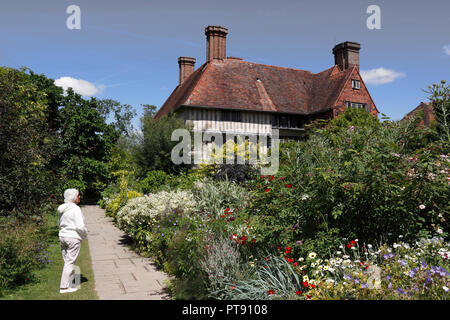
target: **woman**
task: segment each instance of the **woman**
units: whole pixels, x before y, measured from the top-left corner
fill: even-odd
[[[60,293],[76,292],[79,287],[71,288],[71,284],[73,280],[72,274],[74,270],[74,265],[78,256],[82,240],[87,238],[87,230],[85,225],[84,218],[80,208],[77,204],[80,202],[78,189],[67,189],[64,193],[64,203],[58,207],[59,217],[59,238],[61,246],[62,254],[64,261],[64,267],[62,273],[60,285]]]

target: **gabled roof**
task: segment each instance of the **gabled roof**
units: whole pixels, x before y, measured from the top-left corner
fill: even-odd
[[[430,126],[431,122],[435,120],[435,116],[432,105],[429,103],[421,102],[418,106],[406,115],[404,117],[402,120],[407,119],[411,119],[409,118],[416,116],[421,110],[423,113],[423,117],[420,122],[421,125]]]
[[[309,71],[254,63],[231,58],[223,60],[213,60],[202,65],[180,85],[178,85],[154,117],[158,118],[183,106],[235,109],[253,111],[276,112],[299,114],[310,114],[317,113],[331,109],[337,100],[354,68],[342,71],[336,66],[316,74]]]

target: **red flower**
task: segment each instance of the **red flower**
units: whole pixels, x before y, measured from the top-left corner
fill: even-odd
[[[256,242],[256,239],[254,238],[250,241],[254,243]]]
[[[279,250],[281,250],[281,247],[277,246],[275,247]]]
[[[272,290],[268,290],[267,293],[269,295],[276,293],[273,291],[275,290],[270,289]]]
[[[291,253],[292,248],[290,247],[286,247],[285,252],[285,254],[287,254]]]
[[[287,177],[281,177],[280,180],[283,180]]]
[[[265,191],[266,193],[270,191],[270,188],[267,188]]]
[[[292,185],[290,184],[286,184],[286,188],[292,188]]]
[[[310,295],[306,295],[307,299],[311,299],[311,296]]]
[[[236,287],[235,286],[231,286],[231,290],[234,290]]]
[[[309,286],[314,289],[316,287],[314,286],[316,285],[312,284]]]
[[[266,177],[263,175],[260,176],[261,180],[262,179]]]
[[[350,244],[345,245],[348,247],[346,248],[351,248],[353,246]]]
[[[221,215],[221,218],[225,218],[225,215]]]
[[[356,242],[353,240],[349,242],[354,246],[355,244],[356,246]]]
[[[303,282],[303,286],[306,287],[310,286],[309,285],[308,282],[304,281],[306,282]]]
[[[297,295],[302,295],[302,291],[299,290],[297,291],[296,292]]]
[[[298,263],[296,262],[293,263],[294,266],[298,266]]]
[[[228,208],[226,208],[225,211],[226,212],[230,211],[230,209]]]

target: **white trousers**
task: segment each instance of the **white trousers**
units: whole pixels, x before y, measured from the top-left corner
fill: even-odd
[[[71,284],[73,280],[74,265],[80,250],[81,244],[81,240],[73,238],[61,237],[59,238],[61,247],[62,255],[64,262],[64,266],[61,277],[60,288],[67,288],[71,287]]]

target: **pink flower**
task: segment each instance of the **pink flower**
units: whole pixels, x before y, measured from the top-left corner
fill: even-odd
[[[425,205],[421,204],[420,206],[419,204],[419,209],[423,210],[424,209],[426,208]]]

